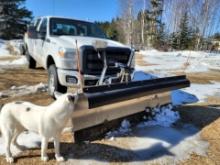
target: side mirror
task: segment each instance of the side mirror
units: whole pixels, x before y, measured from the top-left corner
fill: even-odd
[[[38,32],[38,39],[40,39],[45,40],[46,36],[46,32]]]
[[[27,27],[27,31],[36,31],[36,28],[33,26],[31,25]]]
[[[27,29],[27,33],[29,38],[36,38],[37,36],[37,32],[35,27],[33,26],[28,26]]]

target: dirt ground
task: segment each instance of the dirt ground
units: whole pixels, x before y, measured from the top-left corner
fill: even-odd
[[[144,59],[144,57],[140,54],[136,54],[135,61],[136,64],[142,66],[155,65],[157,64],[155,64],[147,63]]]
[[[186,165],[209,164],[220,164],[220,97],[212,96],[208,98],[206,103],[200,104],[196,104],[183,106],[175,109],[180,112],[182,122],[191,123],[200,128],[201,132],[202,138],[210,143],[210,146],[208,150],[207,156],[200,156],[193,153],[190,158],[178,164]],[[8,89],[12,86],[28,85],[32,85],[37,84],[41,82],[47,82],[47,74],[45,70],[39,68],[35,70],[22,69],[10,70],[1,71],[0,76],[0,91]],[[17,164],[56,164],[54,157],[54,152],[53,148],[49,149],[49,153],[50,161],[47,163],[42,163],[40,160],[40,152],[39,148],[25,151],[20,155],[18,156],[17,161],[16,159]],[[73,155],[80,158],[86,155],[91,154],[91,149],[88,151],[84,150],[87,146],[83,144],[76,144],[72,143],[72,135],[69,133],[67,133],[62,135],[61,153],[65,154],[70,151],[77,151],[82,150],[78,155]],[[29,95],[20,97],[8,98],[4,98],[0,99],[0,104],[4,104],[13,100],[21,100],[30,101],[34,103],[42,105],[46,105],[50,104],[53,100],[48,96],[46,92],[43,92],[32,95]],[[220,72],[209,72],[207,73],[197,73],[193,74],[191,73],[187,75],[190,80],[194,83],[209,83],[212,81],[220,81]],[[111,157],[107,147],[105,147],[100,155],[105,158],[113,164],[120,164],[120,158]],[[93,144],[95,146],[103,144],[109,145],[108,142],[100,140],[102,141],[94,141]],[[0,165],[6,164],[4,157],[0,155]],[[118,163],[114,163],[116,158]]]

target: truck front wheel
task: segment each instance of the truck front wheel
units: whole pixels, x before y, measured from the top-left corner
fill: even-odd
[[[65,93],[67,92],[67,88],[66,86],[62,86],[59,82],[57,72],[55,65],[50,65],[48,71],[48,88],[49,96],[50,94],[53,98],[54,96],[54,92],[56,91],[61,93]]]

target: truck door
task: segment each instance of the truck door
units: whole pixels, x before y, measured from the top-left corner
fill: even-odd
[[[41,23],[40,28],[39,26],[38,33],[36,43],[35,55],[39,64],[42,65],[43,65],[44,52],[44,48],[46,41],[45,43],[47,32],[47,18],[44,18]]]
[[[28,29],[28,31],[26,35],[28,35],[27,38],[28,38],[27,41],[28,50],[31,55],[34,56],[35,54],[36,41],[37,37],[37,27],[38,27],[41,20],[42,19],[37,18],[39,19],[36,20],[32,23],[31,24]]]

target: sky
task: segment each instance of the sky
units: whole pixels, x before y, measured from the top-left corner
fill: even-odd
[[[34,16],[38,16],[51,15],[69,17],[77,19],[80,19],[92,21],[109,21],[113,18],[116,17],[119,12],[118,5],[118,1],[116,0],[26,0],[26,4],[25,4],[28,9],[32,11]]]

